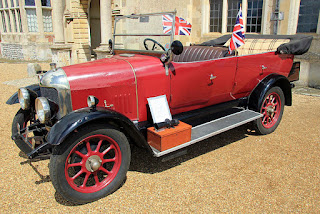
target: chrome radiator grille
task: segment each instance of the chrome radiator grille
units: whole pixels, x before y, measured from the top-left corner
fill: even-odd
[[[54,88],[40,87],[41,96],[46,98],[49,99],[54,102],[58,105],[60,106],[59,104],[58,91]]]

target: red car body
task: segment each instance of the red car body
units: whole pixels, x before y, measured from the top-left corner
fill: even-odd
[[[248,96],[261,80],[270,74],[274,73],[288,77],[291,68],[293,63],[293,55],[289,54],[278,54],[274,52],[242,56],[235,56],[196,62],[173,62],[169,69],[169,75],[166,75],[166,71],[164,66],[158,58],[140,54],[125,56],[116,55],[112,57],[81,64],[69,66],[63,68],[68,78],[70,84],[73,110],[83,108],[87,106],[86,99],[89,95],[94,95],[100,100],[105,101],[108,106],[112,105],[111,109],[123,114],[131,120],[140,122],[147,120],[147,98],[166,95],[171,111],[173,115],[237,99]],[[100,102],[98,106],[105,106],[105,102]],[[211,75],[215,76],[215,79],[210,80]]]

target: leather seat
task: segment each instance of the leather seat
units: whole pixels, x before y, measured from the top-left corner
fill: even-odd
[[[176,62],[188,62],[201,61],[213,59],[221,58],[226,56],[228,52],[228,48],[224,47],[217,47],[199,46],[185,46],[183,52],[179,55],[174,55],[173,53],[173,61]]]

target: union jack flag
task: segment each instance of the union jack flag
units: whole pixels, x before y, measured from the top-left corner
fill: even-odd
[[[236,23],[234,27],[232,36],[230,41],[229,50],[230,55],[233,49],[234,50],[244,44],[245,35],[243,21],[241,8],[241,6],[237,15],[236,22]]]
[[[192,25],[182,18],[178,17],[175,17],[175,35],[190,35],[191,33],[191,29]],[[162,16],[163,30],[165,34],[170,34],[172,29],[172,25],[173,19],[172,15],[164,15]]]

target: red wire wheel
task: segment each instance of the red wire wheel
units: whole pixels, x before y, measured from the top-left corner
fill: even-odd
[[[281,109],[281,101],[280,97],[277,93],[273,92],[268,95],[263,102],[261,109],[261,114],[263,114],[263,117],[261,118],[261,122],[264,127],[267,128],[267,129],[272,127],[278,120],[280,115]]]
[[[285,100],[283,92],[281,88],[276,86],[276,87],[271,88],[266,94],[262,100],[263,100],[260,106],[261,106],[259,110],[260,112],[263,116],[255,121],[256,130],[261,134],[267,134],[271,133],[276,129],[280,122],[283,114],[284,108],[284,100]]]
[[[117,190],[125,181],[127,172],[129,168],[131,157],[130,146],[127,138],[124,133],[106,124],[89,124],[77,129],[73,132],[60,144],[54,147],[50,161],[49,170],[52,183],[57,192],[68,201],[78,204],[82,204],[94,201],[106,196]]]
[[[121,152],[119,147],[117,143],[111,138],[104,135],[98,134],[87,137],[73,147],[67,158],[65,165],[65,175],[68,182],[70,186],[74,189],[79,192],[86,193],[92,193],[100,190],[104,188],[114,179],[118,172],[120,168],[121,162]]]

